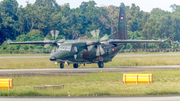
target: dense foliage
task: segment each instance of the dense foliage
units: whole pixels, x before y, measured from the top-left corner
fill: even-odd
[[[63,5],[58,5],[56,0],[38,0],[33,4],[27,2],[27,4],[25,7],[19,6],[16,0],[4,0],[0,2],[0,39],[1,49],[6,49],[8,48],[4,42],[8,39],[19,41],[44,40],[44,38],[55,39],[51,37],[50,31],[55,30],[59,31],[59,38],[74,39],[78,37],[84,38],[91,37],[90,32],[99,28],[100,32],[100,37],[106,34],[110,35],[116,32],[118,23],[119,7],[111,5],[107,7],[97,7],[95,1],[82,2],[80,6],[74,9],[71,9],[68,3]],[[130,6],[126,6],[127,25],[130,39],[164,39],[168,37],[172,36],[174,41],[180,41],[180,5],[171,5],[172,12],[165,11],[158,8],[154,8],[151,12],[145,12],[141,10],[139,6],[133,4]],[[148,44],[148,48],[170,47],[170,43],[164,45],[158,44]],[[128,44],[125,48],[131,48],[144,47],[144,44],[139,45],[135,44]],[[28,46],[11,46],[10,49],[19,49],[23,48],[28,49]],[[39,48],[44,48],[40,44]],[[178,42],[175,43],[179,44]]]

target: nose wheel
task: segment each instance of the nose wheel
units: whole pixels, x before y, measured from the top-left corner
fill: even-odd
[[[60,63],[60,68],[63,69],[64,67],[64,63]]]
[[[75,68],[78,68],[78,64],[73,64],[74,69]]]
[[[99,68],[103,68],[104,67],[104,63],[101,61],[99,61],[98,64]]]

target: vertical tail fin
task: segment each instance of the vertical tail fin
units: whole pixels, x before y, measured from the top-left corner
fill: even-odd
[[[128,38],[127,31],[127,24],[126,20],[125,7],[124,3],[121,3],[120,7],[119,16],[118,31],[114,34],[111,36],[110,35],[110,39],[127,39]]]

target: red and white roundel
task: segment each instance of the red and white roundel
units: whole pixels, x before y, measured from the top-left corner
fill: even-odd
[[[123,15],[119,16],[122,18],[120,19],[123,19]]]
[[[114,50],[116,49],[112,48],[112,52],[116,51]]]

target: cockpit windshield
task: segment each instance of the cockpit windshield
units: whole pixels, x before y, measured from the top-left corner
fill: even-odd
[[[67,51],[71,51],[71,46],[60,46],[58,49],[58,51],[66,50]]]

